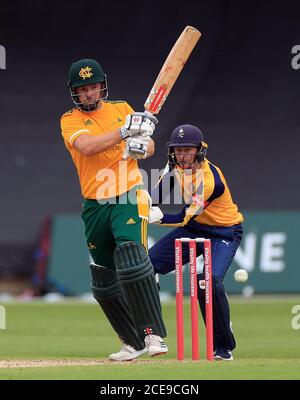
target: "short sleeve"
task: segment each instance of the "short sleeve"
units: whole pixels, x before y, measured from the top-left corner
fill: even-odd
[[[134,112],[133,108],[126,102],[125,103],[125,109],[127,114],[130,114]]]
[[[66,142],[67,143],[73,147],[73,144],[76,138],[77,138],[82,134],[87,134],[91,133],[89,129],[85,126],[83,121],[79,116],[72,112],[68,112],[63,115],[61,119],[61,132],[63,137]]]

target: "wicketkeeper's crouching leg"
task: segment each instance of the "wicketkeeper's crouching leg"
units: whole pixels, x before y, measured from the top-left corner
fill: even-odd
[[[167,353],[168,349],[163,340],[167,333],[162,316],[162,312],[158,290],[154,275],[154,269],[144,246],[138,242],[129,241],[121,244],[115,249],[114,256],[114,262],[116,267],[116,271],[121,285],[125,292],[129,307],[134,319],[136,327],[139,337],[144,339],[150,356]]]
[[[231,328],[230,309],[228,300],[223,283],[217,276],[213,276],[212,279],[213,305],[213,326],[214,336],[213,336],[215,352],[222,354],[219,358],[215,355],[215,359],[228,359],[232,359],[231,351],[236,347],[235,339]],[[198,298],[201,311],[204,320],[205,322],[205,292],[203,282],[204,284],[204,274],[198,274]]]
[[[138,335],[133,317],[127,302],[126,296],[118,279],[116,272],[108,268],[94,265],[91,265],[92,282],[91,285],[94,297],[98,302],[113,328],[120,338],[124,345],[121,352],[123,354],[112,354],[110,357],[111,360],[120,361],[127,361],[137,357],[142,354],[148,351],[142,338]]]

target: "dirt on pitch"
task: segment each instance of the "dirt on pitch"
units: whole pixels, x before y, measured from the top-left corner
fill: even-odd
[[[114,362],[107,360],[101,360],[79,359],[62,359],[60,360],[0,360],[0,368],[21,368],[42,367],[46,367],[83,366],[111,365],[119,364],[120,365],[137,364],[168,363],[175,360],[135,360],[123,362]]]

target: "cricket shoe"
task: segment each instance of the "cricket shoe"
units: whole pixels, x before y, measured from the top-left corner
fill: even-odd
[[[109,356],[109,360],[112,361],[130,361],[140,356],[148,351],[147,347],[141,350],[137,350],[133,347],[129,345],[125,344],[124,344],[120,351],[116,353],[114,353]]]
[[[146,347],[148,350],[149,356],[151,356],[151,357],[160,355],[165,354],[169,351],[167,346],[161,337],[157,335],[150,334],[145,337],[145,341]]]
[[[232,361],[233,359],[232,352],[221,347],[217,347],[214,353],[214,360],[219,361]]]

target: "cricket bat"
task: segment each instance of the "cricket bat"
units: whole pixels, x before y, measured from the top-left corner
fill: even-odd
[[[201,33],[195,28],[191,26],[186,26],[174,45],[164,63],[152,87],[144,105],[145,111],[152,114],[158,114],[160,111],[179,75],[187,61],[191,53],[201,36]],[[129,156],[126,150],[122,158],[125,159]],[[136,148],[135,153],[143,154],[144,153]]]
[[[201,37],[201,33],[195,28],[191,26],[187,26],[183,31],[175,43],[163,65],[151,90],[144,105],[145,111],[149,112],[152,114],[158,114],[160,111],[178,77],[189,57],[196,44]]]

